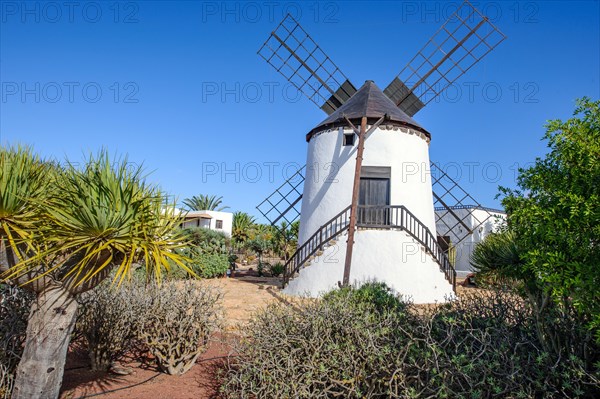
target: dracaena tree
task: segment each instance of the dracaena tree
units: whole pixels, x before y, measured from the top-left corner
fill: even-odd
[[[163,270],[175,266],[187,268],[177,249],[184,245],[173,207],[165,207],[164,198],[156,187],[147,184],[140,167],[131,168],[126,159],[111,160],[105,151],[90,157],[82,169],[70,164],[63,166],[43,161],[28,148],[14,147],[0,147],[0,269],[2,281],[18,285],[36,294],[30,313],[24,350],[16,372],[13,398],[56,398],[59,394],[70,336],[74,326],[77,309],[76,296],[93,288],[110,275],[118,285],[128,279],[135,265],[143,264],[159,282]]]

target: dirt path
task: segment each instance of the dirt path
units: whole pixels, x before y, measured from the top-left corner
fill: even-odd
[[[264,277],[244,276],[237,276],[233,278],[224,279],[206,280],[206,283],[222,291],[223,295],[223,300],[224,316],[226,327],[226,331],[231,331],[237,324],[247,322],[253,313],[259,309],[263,308],[274,301],[283,300],[283,296],[279,290],[280,285],[278,279]]]

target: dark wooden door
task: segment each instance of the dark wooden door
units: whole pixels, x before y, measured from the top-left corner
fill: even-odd
[[[382,207],[390,204],[390,178],[361,178],[359,190],[359,202],[358,223],[368,225],[385,225],[389,220],[389,209]]]

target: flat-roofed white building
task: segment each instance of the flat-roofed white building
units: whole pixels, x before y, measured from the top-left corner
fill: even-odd
[[[466,205],[464,206],[453,206],[446,208],[436,208],[436,229],[439,242],[450,246],[449,256],[455,268],[458,277],[462,278],[473,272],[473,268],[470,263],[470,258],[475,246],[484,239],[489,234],[498,230],[499,227],[505,223],[506,219],[506,212],[502,210],[478,206]]]
[[[187,228],[200,227],[222,232],[231,237],[233,218],[233,213],[229,212],[206,210],[202,210],[200,211],[195,211],[183,212],[184,217],[184,221],[181,225],[182,228]]]

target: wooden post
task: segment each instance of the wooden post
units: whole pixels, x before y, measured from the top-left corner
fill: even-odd
[[[367,117],[363,116],[361,122],[361,126],[359,135],[354,179],[352,197],[350,217],[345,264],[342,285],[347,287],[349,284],[350,274],[354,241],[354,237],[356,228],[360,181],[360,177],[364,150],[364,143],[366,136]]]

